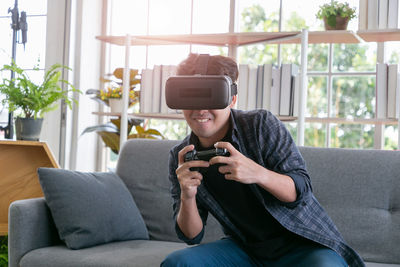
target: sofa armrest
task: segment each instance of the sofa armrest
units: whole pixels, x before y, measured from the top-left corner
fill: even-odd
[[[8,239],[9,267],[17,267],[22,257],[28,252],[35,249],[60,244],[60,240],[56,229],[49,209],[44,199],[45,198],[35,198],[33,199],[29,199],[14,201],[9,208],[9,220]]]

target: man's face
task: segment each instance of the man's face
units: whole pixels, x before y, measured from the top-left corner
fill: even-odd
[[[229,129],[230,110],[236,102],[236,96],[234,96],[232,103],[224,109],[210,110],[183,110],[184,117],[192,130],[196,135],[199,139],[202,146],[206,147],[210,147],[216,142],[221,140],[226,134]]]

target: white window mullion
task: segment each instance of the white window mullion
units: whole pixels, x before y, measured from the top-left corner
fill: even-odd
[[[374,141],[374,149],[383,149],[384,147],[384,133],[385,125],[383,124],[375,124]],[[377,45],[377,63],[383,63],[387,62],[386,59],[385,47],[385,43],[378,42]]]
[[[329,44],[328,65],[328,71],[327,92],[327,112],[328,118],[331,117],[331,113],[332,93],[332,89],[333,81],[332,77],[333,61],[333,51],[334,51],[332,42]],[[329,121],[326,125],[326,147],[330,147],[331,141],[331,124]]]

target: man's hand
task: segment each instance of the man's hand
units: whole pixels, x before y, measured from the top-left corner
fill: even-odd
[[[233,147],[233,145],[228,142],[219,142],[215,144],[215,148],[224,148],[228,150],[230,154],[230,157],[218,156],[214,157],[208,162],[212,165],[218,163],[227,164],[218,168],[219,172],[225,175],[225,179],[232,180],[246,184],[258,183],[262,179],[266,177],[267,171],[266,169],[252,160],[246,157]]]
[[[178,167],[176,170],[177,177],[180,184],[181,190],[181,200],[185,201],[186,200],[194,199],[197,193],[197,187],[200,185],[203,178],[200,172],[196,171],[191,171],[190,168],[195,167],[209,167],[209,162],[205,161],[197,160],[192,161],[184,162],[184,155],[188,152],[194,149],[194,145],[188,145],[181,150],[178,154]]]
[[[230,157],[218,156],[212,158],[209,162],[211,165],[217,163],[226,164],[226,165],[219,167],[219,172],[225,175],[225,179],[232,180],[246,184],[257,184],[283,202],[294,202],[297,198],[297,194],[294,182],[289,176],[270,171],[242,154],[237,150],[228,142],[217,142],[214,147],[221,148],[225,148],[230,152]]]

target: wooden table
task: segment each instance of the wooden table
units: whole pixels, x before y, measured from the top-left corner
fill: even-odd
[[[8,233],[8,210],[10,203],[16,200],[39,197],[42,197],[43,195],[39,182],[37,174],[37,167],[48,167],[59,168],[58,164],[46,143],[45,142],[25,141],[0,140],[0,235],[4,235]]]

